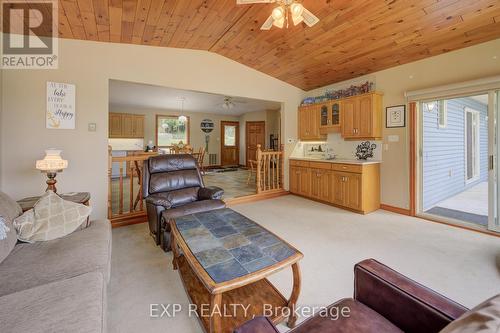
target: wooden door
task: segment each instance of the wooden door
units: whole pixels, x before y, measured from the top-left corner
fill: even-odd
[[[345,206],[357,210],[361,210],[362,206],[361,193],[361,184],[362,178],[361,174],[353,174],[355,173],[347,175],[346,186],[346,201]]]
[[[299,190],[298,194],[305,196],[309,196],[310,194],[310,170],[307,168],[300,167],[302,168],[299,168],[299,180],[298,184]]]
[[[300,172],[299,168],[294,166],[291,166],[290,169],[290,192],[296,194],[300,193],[299,192]]]
[[[346,187],[345,181],[344,181],[346,176],[345,173],[339,172],[333,172],[333,189],[332,202],[335,204],[343,206],[345,205],[345,201]]]
[[[250,160],[257,160],[256,155],[257,145],[259,144],[261,145],[261,149],[265,149],[265,121],[246,121],[246,134],[245,138],[246,144],[246,163],[247,167],[250,167]]]
[[[133,115],[129,115],[125,114],[123,115],[122,116],[122,134],[121,136],[125,138],[133,138],[134,136],[134,130],[135,116]]]
[[[309,107],[305,106],[306,107],[300,107],[299,110],[298,118],[299,136],[300,139],[305,140],[309,138],[309,122],[310,118],[308,110],[309,110]]]
[[[321,111],[321,107],[319,106],[311,109],[310,108],[309,117],[309,138],[312,139],[321,139],[322,136],[320,132],[320,125]]]
[[[133,133],[135,138],[144,138],[144,116],[140,115],[136,115],[134,118]]]
[[[311,183],[310,192],[310,196],[319,200],[325,201],[327,202],[331,201],[331,172],[327,170],[317,169],[310,169],[310,185]]]
[[[109,116],[109,124],[108,128],[109,132],[108,134],[110,138],[116,137],[120,137],[122,134],[122,115],[120,114],[110,113]]]
[[[221,121],[221,166],[239,166],[239,122],[225,121]]]
[[[359,98],[359,109],[358,113],[359,115],[359,126],[357,136],[368,138],[373,136],[373,110],[372,95],[366,95],[368,96],[363,96]]]
[[[342,101],[342,106],[341,104],[343,114],[342,117],[342,136],[347,137],[351,137],[355,136],[356,106],[356,102],[354,98],[351,98],[346,100]]]

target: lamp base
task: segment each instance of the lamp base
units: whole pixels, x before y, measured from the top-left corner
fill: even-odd
[[[57,182],[55,178],[57,174],[56,172],[47,172],[47,176],[48,180],[46,182],[48,186],[47,187],[46,191],[50,190],[54,192],[55,193],[57,193],[57,190],[55,185]]]

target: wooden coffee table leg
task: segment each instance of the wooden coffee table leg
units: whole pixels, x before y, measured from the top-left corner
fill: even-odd
[[[287,324],[289,328],[295,327],[297,316],[295,311],[296,303],[298,299],[300,293],[301,283],[301,278],[300,269],[298,263],[294,263],[292,266],[293,278],[293,287],[292,292],[290,298],[288,302],[288,308],[290,309],[291,313]]]
[[[173,232],[171,232],[171,246],[173,257],[172,261],[173,269],[176,270],[178,269],[178,265],[177,261],[178,255],[178,250],[175,237]]]
[[[222,331],[221,315],[221,310],[222,294],[212,294],[211,296],[210,311],[210,333],[221,333]]]

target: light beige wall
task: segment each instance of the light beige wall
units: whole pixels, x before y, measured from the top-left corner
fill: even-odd
[[[281,124],[276,123],[280,120],[280,110],[261,110],[263,111],[258,111],[246,113],[240,116],[239,121],[240,119],[240,164],[245,165],[246,163],[246,121],[265,121],[265,147],[263,148],[269,147],[270,142],[269,135],[275,131],[277,126],[278,128]]]
[[[146,115],[145,116],[145,130],[144,144],[146,145],[150,139],[155,144],[156,137],[156,115],[173,115],[178,116],[182,114],[189,117],[190,121],[190,144],[196,151],[201,147],[205,147],[205,134],[200,128],[200,124],[203,119],[211,119],[214,123],[214,129],[210,134],[209,149],[209,153],[216,153],[218,161],[220,162],[220,150],[221,130],[220,121],[239,121],[239,117],[227,115],[192,112],[182,112],[178,110],[157,109],[130,107],[111,105],[109,111],[114,112]],[[208,164],[208,152],[205,158]]]
[[[306,96],[313,96],[322,95],[326,89],[344,88],[352,83],[362,82],[367,80],[375,82],[376,89],[384,93],[384,125],[385,123],[385,108],[388,106],[406,104],[404,95],[405,91],[428,88],[435,86],[486,77],[500,74],[500,38],[493,41],[426,59],[385,70],[353,80],[344,82],[307,92]],[[385,144],[389,146],[388,150],[382,152],[383,162],[381,170],[381,188],[382,202],[396,207],[409,208],[409,151],[408,122],[406,128],[385,129],[385,124],[383,134]],[[388,142],[388,135],[397,135],[401,140],[396,143]]]
[[[23,197],[42,193],[45,188],[45,179],[34,167],[35,160],[43,157],[45,148],[54,147],[62,149],[64,158],[69,160],[69,168],[58,176],[58,188],[61,192],[90,190],[92,197],[93,217],[106,217],[107,186],[108,80],[113,79],[234,96],[268,100],[284,103],[284,130],[287,136],[296,137],[296,109],[303,94],[302,90],[218,55],[201,51],[61,39],[59,43],[59,70],[5,70],[2,78],[3,108],[1,131],[1,176],[3,180],[2,189],[17,199]],[[45,108],[46,80],[76,84],[76,130],[49,130],[45,128]],[[97,132],[89,132],[86,127],[92,122],[97,124]],[[293,145],[289,145],[286,152],[291,152]]]

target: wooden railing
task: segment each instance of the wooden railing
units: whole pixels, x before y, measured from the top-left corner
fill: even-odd
[[[136,217],[145,215],[145,207],[142,196],[143,164],[152,154],[142,154],[135,156],[113,157],[110,154],[108,165],[108,217],[111,221],[122,220],[128,218]],[[118,170],[118,174],[113,174],[113,167]]]
[[[283,145],[281,145],[279,151],[263,150],[261,149],[261,145],[257,145],[257,163],[256,178],[257,194],[284,189],[284,156]]]

